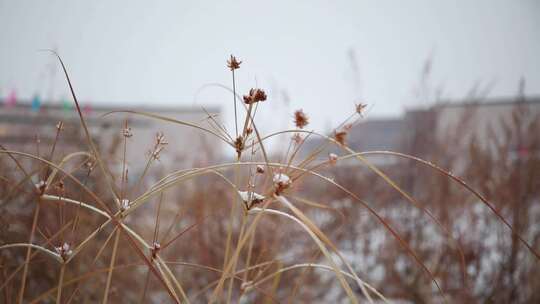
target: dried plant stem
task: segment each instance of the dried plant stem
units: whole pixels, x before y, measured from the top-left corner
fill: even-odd
[[[143,289],[139,303],[144,303],[146,297],[147,291],[149,285],[150,279],[150,271],[148,268],[146,275],[145,281]]]
[[[62,261],[61,257],[57,254],[42,246],[34,244],[28,243],[10,243],[12,244],[7,244],[0,246],[0,250],[11,248],[24,247],[38,250],[39,251],[45,253],[49,256],[56,260],[57,262],[61,262]],[[37,252],[33,254],[30,256],[33,257]],[[28,263],[30,262],[26,263],[25,261],[24,265],[30,264]],[[4,285],[1,286],[4,287]]]
[[[244,234],[244,231],[246,223],[246,218],[247,214],[243,212],[242,216],[240,232],[239,234],[237,247],[241,245],[240,244],[239,242],[242,238]],[[230,303],[232,295],[232,289],[234,281],[232,277],[231,277],[229,281],[229,284],[227,296],[227,303]],[[238,257],[238,256],[232,261],[233,263],[232,270],[231,270],[234,274],[237,265]],[[237,248],[238,251],[241,251],[241,248]],[[224,271],[223,275],[228,275]]]
[[[232,189],[232,203],[227,232],[227,237],[226,241],[224,263],[223,267],[228,264],[228,259],[229,259],[231,243],[232,239],[233,225],[236,212],[237,208],[238,200],[237,190]],[[235,169],[235,184],[237,185],[239,181],[239,169],[238,165]],[[240,163],[240,157],[238,154],[237,159],[237,163]]]
[[[248,247],[248,251],[245,265],[246,269],[249,268],[251,260],[252,253],[255,237],[255,232],[254,232],[250,234],[250,238]],[[249,273],[249,269],[244,272],[244,276],[242,280],[247,281]]]
[[[157,257],[158,263],[162,265],[164,270],[165,270],[166,274],[168,274],[172,280],[178,290],[183,298],[185,303],[189,304],[190,302],[186,294],[181,285],[178,281],[176,277],[172,272],[168,266],[166,264],[161,258],[158,254]]]
[[[39,252],[44,252],[53,257],[58,261],[60,257],[57,254],[43,247],[45,244],[41,246],[36,245],[32,244],[8,244],[6,245],[0,246],[0,249],[11,247],[16,247],[20,246],[24,247],[29,246],[33,246],[33,249],[39,249],[31,254],[30,260],[34,258]],[[16,268],[4,281],[0,286],[0,290],[4,290],[8,284],[23,267],[24,265],[22,264]],[[58,237],[67,227],[66,225],[59,231],[54,234],[50,239],[45,242],[49,243]]]
[[[255,287],[269,280],[279,274],[292,270],[300,268],[312,268],[333,271],[333,268],[327,265],[320,264],[314,263],[300,263],[302,264],[297,264],[281,268],[277,271],[268,275],[261,279],[260,279],[254,283],[250,286]],[[385,303],[390,303],[390,301],[383,296],[379,291],[369,284],[363,282],[364,286],[368,289]],[[354,280],[355,279],[353,275],[345,271],[341,270],[341,273],[345,276],[350,278]]]
[[[29,246],[27,249],[24,267],[21,282],[21,286],[18,299],[18,303],[21,304],[23,303],[24,294],[28,270],[29,260],[30,262],[31,251],[32,247]],[[34,211],[34,215],[29,239],[29,244],[33,244],[33,241],[36,229],[38,219],[40,211],[40,199],[38,198]]]
[[[221,290],[225,281],[226,277],[222,275],[216,287],[212,293],[209,303],[212,303],[217,300],[217,297]],[[237,259],[240,253],[239,251],[245,243],[247,239],[246,237],[239,239],[238,245],[236,249],[231,258],[232,259]],[[256,215],[252,222],[252,225],[248,229],[248,236],[255,227],[253,224],[258,222],[262,217],[262,213]],[[233,262],[232,264],[230,260],[224,268],[223,266],[223,273],[229,273],[233,266]],[[266,208],[270,201],[269,199],[265,204],[263,208]]]
[[[61,304],[62,302],[62,292],[63,282],[66,265],[66,263],[62,263],[60,271],[58,286],[57,291],[56,302],[57,304]]]
[[[196,124],[175,119],[155,114],[128,110],[122,111],[112,111],[102,115],[105,116],[116,113],[127,113],[139,115],[163,121],[187,126],[209,133],[218,138],[224,142],[228,145],[234,148],[234,144],[230,142],[227,138],[225,138],[221,135],[213,131],[201,126]]]
[[[238,126],[237,109],[236,94],[236,90],[235,73],[233,68],[232,70],[232,75],[233,93],[233,99],[235,119],[235,123],[236,137],[238,137]]]
[[[116,233],[113,246],[112,254],[110,262],[108,274],[105,289],[102,303],[104,304],[108,303],[108,299],[110,286],[112,278],[117,252],[118,244],[119,242],[120,230],[118,230],[114,233]]]
[[[283,216],[292,220],[302,227],[310,236],[320,249],[328,260],[337,276],[342,286],[348,295],[349,299],[352,303],[357,303],[357,300],[352,291],[349,285],[345,280],[342,275],[337,264],[333,260],[330,254],[323,243],[315,234],[312,230],[301,221],[295,217],[287,213],[277,210],[266,208],[257,208],[259,207],[251,209],[250,212],[258,215],[257,216],[261,215],[265,213],[278,215]],[[280,196],[275,195],[275,198],[280,200]]]
[[[409,155],[401,153],[388,151],[368,151],[366,152],[358,153],[361,155],[373,155],[377,154],[382,155],[390,155],[404,158],[412,160],[429,167],[450,178],[459,184],[470,192],[475,196],[494,213],[497,218],[510,230],[512,234],[516,236],[523,245],[540,261],[540,253],[533,248],[514,228],[487,199],[482,196],[479,192],[475,190],[471,187],[464,181],[460,178],[452,174],[447,170],[445,170],[432,163],[416,157]]]
[[[58,53],[52,50],[48,50],[56,56],[60,63],[70,90],[73,99],[80,119],[81,124],[85,133],[86,138],[93,154],[96,159],[99,166],[103,174],[108,187],[114,197],[115,198],[119,198],[109,178],[109,171],[106,167],[102,160],[98,151],[93,141],[83,115],[70,78],[65,65]]]
[[[350,265],[341,254],[339,251],[320,229],[303,213],[298,209],[285,197],[281,195],[280,196],[274,195],[278,200],[293,212],[296,217],[305,225],[309,228],[312,233],[313,233],[322,241],[334,251],[336,255],[340,258],[342,262],[348,269],[350,273],[354,275],[355,279],[363,293],[367,297],[368,302],[372,303],[372,300],[369,294],[365,288],[363,282],[356,274]],[[339,275],[337,279],[340,279]],[[344,290],[348,291],[347,289]]]

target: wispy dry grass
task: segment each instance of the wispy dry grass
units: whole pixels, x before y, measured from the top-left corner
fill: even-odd
[[[264,105],[271,102],[263,89],[252,87],[245,96],[238,96],[235,73],[240,72],[241,62],[232,55],[227,63],[232,75],[232,94],[234,103],[235,133],[231,135],[216,118],[209,114],[205,124],[183,121],[159,115],[128,110],[112,112],[105,115],[130,114],[193,129],[215,137],[235,153],[234,161],[169,172],[145,188],[148,174],[168,143],[163,134],[157,134],[155,143],[147,156],[142,174],[131,185],[127,179],[126,151],[130,149],[132,133],[127,121],[122,128],[121,156],[122,168],[119,174],[109,167],[109,162],[92,138],[65,65],[55,52],[65,74],[87,143],[79,152],[59,156],[56,144],[62,134],[62,121],[57,128],[54,143],[46,156],[1,148],[2,166],[14,165],[13,172],[2,173],[2,204],[27,202],[33,211],[30,219],[14,216],[8,220],[17,225],[29,225],[22,229],[27,235],[8,235],[0,246],[3,302],[7,303],[46,302],[68,303],[86,300],[93,302],[183,302],[229,303],[234,302],[300,302],[299,288],[315,294],[316,283],[307,270],[329,272],[335,279],[332,286],[324,286],[330,294],[337,292],[350,302],[392,302],[356,267],[364,262],[342,252],[343,243],[322,228],[314,216],[331,211],[340,227],[350,218],[327,196],[318,200],[308,199],[310,180],[317,180],[318,187],[330,187],[352,202],[354,207],[368,213],[425,276],[437,293],[432,295],[448,303],[457,301],[439,281],[443,278],[435,266],[424,260],[408,235],[354,190],[327,176],[325,172],[346,161],[354,160],[394,191],[406,205],[419,211],[443,234],[449,247],[458,251],[461,278],[468,280],[466,257],[460,241],[449,227],[410,193],[369,160],[369,156],[382,155],[407,159],[422,165],[455,182],[489,208],[494,218],[498,219],[536,259],[540,258],[538,250],[489,200],[459,177],[432,163],[408,154],[386,151],[359,152],[347,147],[347,135],[362,116],[366,105],[359,103],[350,115],[329,136],[307,129],[310,117],[300,109],[294,113],[295,129],[263,135],[257,126],[257,114],[266,113]],[[273,137],[287,138],[289,147],[275,158],[265,144]],[[324,143],[298,160],[299,151],[310,136],[324,138]],[[198,187],[192,198],[174,191],[191,182]],[[343,156],[331,154],[322,162],[316,160],[331,145],[343,150]],[[356,235],[363,231],[334,229]],[[24,168],[29,163],[33,169]],[[196,237],[185,238],[196,233]]]

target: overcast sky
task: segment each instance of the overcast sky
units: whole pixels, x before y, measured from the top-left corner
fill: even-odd
[[[20,97],[29,97],[37,93],[46,98],[59,98],[68,96],[67,87],[55,65],[56,75],[51,69],[51,55],[36,50],[55,47],[63,57],[70,71],[78,95],[84,102],[117,104],[121,107],[136,104],[192,105],[196,98],[200,104],[221,105],[225,111],[225,119],[232,118],[231,95],[222,89],[210,88],[196,94],[201,86],[211,83],[230,84],[230,73],[224,63],[231,52],[244,61],[237,77],[240,93],[257,85],[267,90],[270,97],[258,114],[267,129],[282,128],[287,124],[294,109],[302,108],[310,115],[313,127],[322,130],[351,113],[355,102],[362,100],[372,105],[369,117],[400,115],[403,109],[421,104],[413,92],[418,88],[423,65],[427,58],[432,58],[432,72],[428,84],[432,89],[441,88],[443,98],[460,99],[476,84],[482,89],[490,88],[490,96],[510,96],[516,94],[519,80],[523,75],[527,81],[526,92],[530,95],[540,94],[540,1],[366,1],[39,1],[0,1],[0,95],[4,96],[14,87]]]

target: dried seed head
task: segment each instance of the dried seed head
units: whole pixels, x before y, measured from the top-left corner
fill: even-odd
[[[47,185],[46,181],[42,180],[35,184],[35,185],[38,190],[41,196],[42,195],[43,195],[47,187]]]
[[[161,248],[160,242],[154,241],[152,247],[150,249],[152,257],[153,258],[155,259],[157,256],[157,254]]]
[[[253,132],[253,129],[251,127],[247,127],[246,130],[246,134],[249,135]]]
[[[124,211],[130,208],[130,202],[129,200],[124,198],[120,202],[120,207],[121,211]]]
[[[121,134],[126,138],[132,137],[133,135],[133,134],[130,127],[127,127],[123,129],[122,130]]]
[[[94,162],[89,160],[90,161],[88,161],[84,163],[84,167],[90,172],[94,169],[95,165],[95,163]]]
[[[156,145],[168,145],[168,141],[166,140],[163,132],[157,132],[156,137]]]
[[[263,202],[265,198],[264,196],[254,192],[240,191],[238,193],[245,205],[248,210],[252,208],[254,205],[259,204]]]
[[[156,135],[156,140],[153,149],[148,151],[148,154],[152,160],[159,160],[160,158],[160,154],[168,143],[163,133],[159,131]]]
[[[250,291],[253,287],[253,281],[246,281],[241,284],[240,288],[243,293],[246,293]]]
[[[163,151],[164,147],[162,146],[157,146],[153,151],[151,150],[148,151],[149,156],[154,160],[160,160],[160,153]]]
[[[246,104],[251,104],[253,103],[265,101],[267,98],[267,96],[264,90],[257,88],[253,88],[249,90],[249,95],[245,95],[244,94],[243,99]]]
[[[295,111],[294,116],[294,122],[297,128],[303,129],[309,122],[307,115],[304,113],[302,109]]]
[[[280,194],[282,192],[290,186],[292,182],[290,178],[286,174],[282,173],[276,173],[273,178],[273,180],[275,191],[276,194]]]
[[[55,250],[57,254],[59,254],[64,261],[68,259],[69,256],[73,253],[71,249],[70,250],[70,245],[66,242],[64,242],[64,244],[60,246],[55,247]]]
[[[227,67],[232,71],[236,69],[239,69],[242,62],[243,61],[238,61],[236,57],[232,55],[231,55],[229,60],[227,62]]]
[[[65,190],[65,185],[63,181],[61,179],[55,186],[56,190],[60,192],[64,192]]]
[[[257,173],[262,174],[266,171],[265,170],[263,166],[261,165],[257,165],[256,170]]]
[[[244,146],[244,141],[242,136],[238,136],[234,143],[237,153],[241,153],[242,150],[243,152]]]
[[[329,160],[329,162],[331,165],[335,165],[337,163],[338,157],[336,154],[332,153],[331,152],[328,156]]]
[[[334,137],[336,141],[342,145],[346,145],[345,144],[347,133],[347,132],[344,128],[344,130],[337,132],[335,132]]]
[[[356,105],[356,112],[361,116],[363,116],[363,113],[365,109],[367,106],[367,104],[360,103]]]

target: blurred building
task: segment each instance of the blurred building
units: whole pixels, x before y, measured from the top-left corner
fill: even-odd
[[[513,128],[517,120],[523,120],[522,123],[526,124],[532,121],[540,121],[540,97],[517,97],[512,98],[493,98],[484,100],[480,102],[442,102],[427,109],[417,109],[406,112],[404,118],[406,126],[406,134],[403,148],[404,152],[413,153],[419,156],[427,156],[433,153],[432,145],[436,143],[448,150],[452,150],[456,153],[463,153],[464,144],[467,145],[472,141],[484,149],[496,149],[493,145],[494,140],[502,141],[505,136],[509,136],[506,130]],[[529,153],[539,153],[540,151],[528,151],[524,143],[520,143],[518,138],[511,140],[512,144],[508,148],[510,153],[516,157],[523,156]],[[539,135],[540,130],[529,130]]]
[[[435,151],[436,144],[446,144],[446,149],[454,149],[457,153],[462,152],[456,142],[449,142],[449,138],[459,138],[461,143],[468,143],[474,138],[475,142],[484,148],[489,148],[490,138],[505,136],[505,129],[512,124],[516,114],[520,112],[523,119],[534,120],[540,120],[540,97],[529,97],[525,98],[499,98],[487,99],[480,102],[458,102],[452,101],[442,102],[426,108],[408,109],[402,117],[386,119],[369,119],[363,120],[352,128],[348,134],[347,145],[357,152],[379,150],[386,150],[411,154],[416,156],[429,158]],[[309,151],[324,146],[326,140],[319,138],[309,138],[302,148],[298,160],[307,157]],[[530,153],[540,153],[540,151],[530,151],[517,141],[508,149],[516,157]],[[321,161],[327,157],[328,153],[345,154],[343,150],[333,145],[326,145],[325,149],[318,155]],[[396,158],[382,157],[370,157],[371,161],[377,165],[391,165]],[[540,130],[534,130],[539,135]],[[345,165],[349,162],[341,162]]]
[[[138,170],[144,167],[155,142],[157,133],[162,131],[168,143],[165,149],[160,155],[160,162],[169,166],[174,164],[174,168],[182,168],[200,162],[204,163],[213,157],[221,157],[223,144],[212,135],[186,126],[133,114],[121,113],[104,114],[118,110],[129,110],[155,114],[177,120],[208,126],[207,120],[209,114],[219,121],[220,108],[214,107],[187,107],[183,106],[167,107],[154,106],[134,107],[91,105],[83,104],[82,110],[94,142],[103,155],[107,155],[107,159],[112,160],[112,165],[122,163],[123,155],[123,138],[121,133],[126,120],[133,136],[128,139],[126,160],[131,169]],[[6,149],[29,152],[33,154],[48,155],[56,136],[57,131],[56,127],[59,122],[63,122],[63,128],[57,141],[56,154],[66,154],[72,152],[90,150],[76,109],[69,104],[45,103],[37,107],[30,102],[19,101],[15,104],[0,103],[0,142]]]

